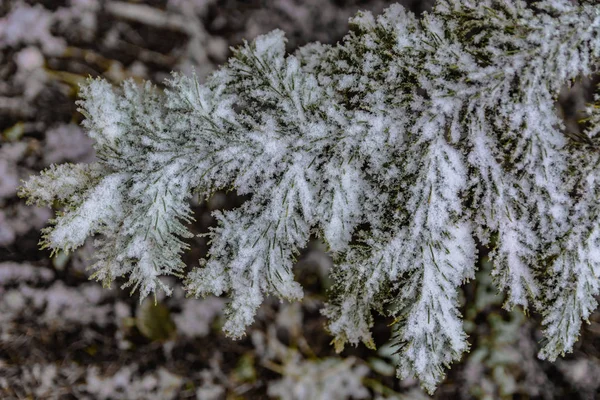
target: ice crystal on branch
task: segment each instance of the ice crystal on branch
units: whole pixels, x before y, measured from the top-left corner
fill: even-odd
[[[543,1],[530,6],[521,1],[442,1],[420,20],[396,4],[377,17],[361,12],[351,22],[351,32],[336,46],[312,44],[286,56],[284,33],[276,30],[236,49],[229,63],[200,83],[195,77],[172,76],[165,91],[128,82],[118,89],[99,79],[84,85],[80,105],[90,137],[96,141],[97,163],[55,166],[26,183],[21,192],[35,202],[60,204],[65,207],[45,234],[46,245],[54,249],[74,250],[89,236],[97,237],[96,277],[108,284],[121,276],[143,297],[159,289],[170,291],[159,277],[185,273],[180,254],[186,250],[187,224],[192,218],[188,202],[194,190],[206,197],[221,187],[235,190],[249,199],[237,209],[215,213],[219,225],[211,231],[211,246],[207,258],[185,277],[185,288],[195,296],[227,294],[230,298],[224,330],[233,337],[242,336],[266,294],[292,300],[303,296],[292,270],[295,258],[313,233],[324,237],[336,261],[330,301],[325,310],[338,350],[346,343],[374,345],[370,332],[374,310],[394,318],[393,339],[400,351],[398,375],[415,374],[430,392],[444,376],[444,369],[468,348],[459,309],[458,288],[474,276],[478,242],[492,249],[495,283],[509,294],[508,306],[532,307],[543,313],[547,342],[540,355],[552,359],[573,348],[582,321],[594,310],[599,289],[600,255],[598,221],[598,113],[592,112],[585,144],[568,141],[553,107],[559,88],[582,75],[590,75],[600,57],[600,7],[593,2]]]

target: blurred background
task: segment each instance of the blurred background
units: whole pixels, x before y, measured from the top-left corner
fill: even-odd
[[[78,84],[88,76],[101,76],[116,84],[126,79],[149,80],[159,84],[173,71],[195,72],[204,77],[228,58],[230,47],[276,28],[286,31],[289,52],[309,42],[336,43],[346,32],[348,18],[360,9],[379,13],[391,2],[380,0],[181,0],[119,1],[87,0],[0,0],[0,399],[307,399],[427,399],[414,379],[397,380],[393,366],[396,355],[388,345],[390,320],[378,319],[374,330],[378,351],[359,346],[335,355],[319,311],[326,297],[330,259],[316,240],[304,251],[295,271],[307,294],[302,303],[289,304],[267,299],[244,340],[232,341],[221,333],[223,298],[187,299],[179,289],[170,297],[140,303],[115,285],[109,290],[88,279],[93,250],[89,244],[70,255],[39,250],[40,232],[54,211],[26,205],[16,194],[20,181],[54,163],[94,161],[92,144],[80,127],[82,117],[76,110]],[[489,264],[483,256],[476,282],[466,285],[462,294],[465,329],[470,337],[471,351],[449,370],[447,378],[432,397],[442,399],[594,399],[600,392],[600,313],[596,313],[584,327],[575,351],[553,364],[535,358],[540,345],[539,315],[524,316],[520,310],[504,311],[503,300],[488,278]],[[584,80],[562,94],[556,111],[564,115],[568,130],[576,136],[581,112],[590,98],[591,82]],[[242,200],[219,192],[207,201],[194,201],[197,222],[190,229],[200,234],[213,224],[212,210],[237,207]],[[204,237],[191,238],[192,249],[186,256],[186,262],[194,267],[207,249]],[[432,1],[407,0],[400,2],[418,15],[431,7]]]

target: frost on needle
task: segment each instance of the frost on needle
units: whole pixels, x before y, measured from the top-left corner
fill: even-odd
[[[117,89],[103,80],[89,80],[82,88],[80,106],[90,138],[94,139],[98,160],[95,164],[53,166],[25,183],[21,193],[32,202],[62,206],[52,226],[45,230],[45,245],[53,249],[73,250],[93,235],[96,248],[95,277],[107,285],[120,276],[143,297],[159,289],[171,291],[159,277],[167,275],[183,276],[185,288],[194,296],[227,294],[230,298],[224,330],[233,337],[241,337],[267,294],[294,301],[304,295],[292,272],[295,258],[313,233],[325,239],[336,262],[331,272],[335,282],[325,312],[338,350],[346,343],[374,345],[370,331],[373,324],[372,309],[393,319],[393,340],[400,352],[398,376],[416,375],[430,392],[444,376],[444,369],[468,348],[459,308],[458,288],[475,274],[478,244],[492,248],[495,283],[508,294],[508,306],[532,307],[543,313],[547,343],[539,355],[552,360],[573,348],[582,323],[596,307],[600,273],[599,188],[599,111],[591,106],[588,133],[581,143],[566,138],[554,105],[559,88],[581,76],[591,74],[600,57],[600,7],[593,2],[543,1],[529,6],[522,1],[473,1],[443,0],[420,20],[396,4],[376,18],[364,12],[351,19],[351,30],[342,42],[333,46],[312,44],[286,55],[284,33],[276,30],[236,49],[230,61],[200,84],[197,78],[174,74],[164,89],[127,82]],[[192,191],[206,197],[220,188],[233,189],[249,199],[237,209],[215,213],[219,225],[211,231],[211,249],[199,267],[186,274],[180,255],[186,250]]]

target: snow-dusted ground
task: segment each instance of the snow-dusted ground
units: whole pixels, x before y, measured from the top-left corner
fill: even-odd
[[[425,398],[414,380],[395,380],[392,364],[395,350],[385,346],[386,336],[375,331],[378,352],[359,347],[335,356],[319,312],[328,282],[326,274],[330,261],[317,241],[304,253],[297,267],[298,278],[307,291],[303,304],[289,305],[267,300],[246,339],[232,341],[221,334],[223,299],[187,300],[179,290],[171,297],[141,304],[117,287],[103,289],[100,284],[89,280],[86,268],[94,259],[90,242],[72,254],[54,254],[39,249],[40,230],[52,216],[51,210],[26,205],[16,194],[20,181],[54,163],[83,162],[95,159],[90,140],[81,129],[75,103],[78,84],[88,76],[103,76],[116,84],[126,78],[147,79],[160,83],[171,71],[196,72],[202,77],[226,60],[229,47],[278,27],[287,33],[289,51],[310,41],[335,42],[347,31],[347,19],[358,9],[382,10],[388,2],[381,0],[338,1],[334,0],[157,0],[145,2],[86,0],[0,1],[0,398],[178,399],[271,398],[300,399]],[[520,313],[501,311],[502,299],[484,278],[464,290],[466,330],[471,336],[472,351],[450,371],[447,380],[436,392],[437,398],[508,398],[518,395],[533,398],[594,398],[600,387],[600,314],[593,314],[573,355],[553,365],[536,359],[539,335],[535,323],[527,322]],[[220,193],[209,201],[194,205],[197,222],[192,229],[200,234],[213,222],[211,210],[239,205],[240,199]],[[561,103],[569,129],[577,135],[577,120],[590,84],[583,83],[563,96]],[[186,261],[193,266],[207,248],[203,237],[194,238]],[[427,9],[431,2],[414,0],[403,2],[417,13]]]

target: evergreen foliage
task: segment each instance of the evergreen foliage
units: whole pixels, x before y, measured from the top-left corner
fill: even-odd
[[[398,376],[416,375],[430,392],[444,376],[444,368],[469,349],[459,310],[458,287],[474,277],[478,243],[492,248],[493,276],[498,287],[508,293],[507,307],[533,308],[543,314],[547,341],[539,356],[553,360],[573,348],[583,320],[595,309],[600,284],[599,167],[598,139],[600,113],[591,106],[588,133],[576,141],[566,137],[554,105],[559,88],[580,76],[591,74],[600,57],[600,6],[591,1],[546,0],[530,5],[520,1],[439,0],[434,10],[419,19],[396,4],[378,17],[360,12],[351,22],[351,32],[337,45],[310,44],[287,56],[283,31],[274,31],[240,47],[227,64],[200,83],[197,78],[174,74],[164,90],[127,81],[118,89],[103,80],[91,80],[82,88],[80,105],[90,137],[95,140],[96,164],[54,166],[25,183],[21,193],[32,202],[63,206],[43,242],[52,249],[73,250],[94,235],[97,254],[95,277],[107,285],[120,276],[143,298],[157,290],[172,291],[159,277],[171,274],[183,278],[186,225],[192,218],[188,202],[194,191],[206,198],[219,189],[230,189],[249,198],[239,209],[214,213],[219,225],[210,232],[211,246],[207,258],[185,277],[185,289],[194,296],[227,294],[230,298],[224,330],[234,338],[242,336],[266,294],[297,301],[303,293],[291,270],[297,255],[313,234],[324,238],[335,260],[331,298],[325,310],[337,348],[362,342],[371,347],[372,310],[394,318],[393,339],[400,351]]]

